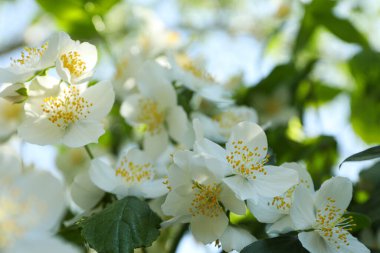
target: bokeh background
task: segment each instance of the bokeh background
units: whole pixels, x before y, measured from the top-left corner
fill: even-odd
[[[345,163],[339,170],[339,165],[346,157],[380,143],[380,0],[317,0],[311,1],[289,0],[129,0],[0,0],[0,67],[8,66],[10,57],[18,55],[22,46],[39,44],[56,30],[62,30],[70,34],[72,38],[93,43],[98,47],[100,57],[95,76],[97,80],[108,79],[117,82],[122,70],[127,74],[131,64],[120,56],[123,50],[132,50],[136,45],[148,55],[155,56],[167,51],[179,49],[192,57],[200,60],[213,78],[232,91],[237,104],[252,106],[258,111],[260,123],[266,126],[273,159],[279,164],[291,161],[303,161],[307,165],[317,187],[325,180],[333,175],[347,176],[356,183],[356,193],[350,209],[368,215],[372,222],[369,227],[359,232],[361,239],[374,250],[380,250],[380,164],[378,160],[363,162]],[[58,172],[59,158],[67,151],[50,147],[44,147],[23,143],[21,147],[23,160],[27,163]],[[130,130],[115,112],[106,136],[102,137],[100,144],[117,152],[120,138],[125,138]],[[214,248],[197,245],[188,235],[178,251],[203,252],[218,251]],[[243,224],[256,234],[264,228],[253,225],[248,217],[236,217],[236,221]],[[184,94],[183,100],[185,104],[187,98]]]

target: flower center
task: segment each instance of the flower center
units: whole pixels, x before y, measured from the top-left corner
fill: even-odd
[[[15,104],[5,100],[1,99],[0,104],[0,109],[1,113],[6,120],[11,122],[19,120],[23,115],[22,112],[23,112],[23,108],[22,104]]]
[[[190,58],[185,55],[181,55],[177,57],[177,59],[179,64],[182,68],[184,70],[189,72],[195,76],[195,77],[208,81],[213,82],[214,80],[212,76],[208,73],[205,71],[198,68]]]
[[[263,165],[269,160],[269,155],[265,155],[264,159],[260,159],[260,154],[257,152],[259,147],[255,147],[253,151],[249,150],[247,146],[243,144],[242,140],[232,141],[233,149],[226,157],[227,162],[231,165],[235,172],[247,178],[256,179],[256,173],[260,173],[264,175],[268,175]],[[262,150],[266,150],[265,146]]]
[[[64,68],[68,69],[71,75],[75,77],[78,77],[85,72],[86,68],[86,64],[81,58],[80,54],[76,51],[68,51],[70,52],[61,55],[60,58],[62,62]]]
[[[272,202],[268,203],[269,206],[269,204],[275,207],[277,210],[282,211],[287,213],[289,210],[291,206],[292,202],[292,195],[296,188],[296,186],[294,186],[290,188],[281,196],[277,196],[272,199]]]
[[[70,124],[87,117],[90,112],[89,108],[93,106],[93,103],[89,103],[85,98],[81,97],[78,89],[74,86],[69,86],[68,88],[64,89],[63,94],[57,97],[48,97],[44,99],[44,104],[41,105],[42,109],[44,113],[48,114],[48,120],[54,124],[58,127],[65,128]]]
[[[229,130],[237,124],[249,118],[248,117],[248,116],[244,114],[239,114],[232,111],[226,111],[218,114],[213,117],[214,121],[216,121],[222,129]]]
[[[41,58],[46,50],[48,46],[47,42],[38,48],[35,48],[25,47],[21,54],[20,58],[16,59],[11,58],[11,66],[21,66],[32,67],[39,62]]]
[[[44,207],[37,198],[31,198],[20,200],[20,190],[13,188],[9,189],[1,189],[2,193],[0,197],[0,249],[5,248],[22,236],[26,233],[28,229],[36,224],[41,216],[40,214],[44,213]]]
[[[210,185],[204,185],[194,181],[192,188],[195,194],[190,207],[189,210],[192,216],[201,215],[206,216],[212,218],[218,216],[223,210],[218,200],[221,192],[221,186],[214,183]]]
[[[126,157],[124,157],[119,163],[115,172],[115,175],[124,178],[125,181],[129,183],[140,183],[151,180],[153,177],[152,164],[150,163],[136,163],[131,161]]]
[[[317,210],[317,216],[316,223],[313,227],[317,230],[331,243],[335,244],[338,250],[340,248],[339,244],[344,244],[348,246],[349,244],[347,239],[348,231],[351,231],[353,226],[356,226],[356,224],[353,224],[353,216],[345,217],[341,217],[345,210],[340,210],[342,209],[336,207],[335,200],[329,197],[327,205],[323,208]]]
[[[137,117],[137,121],[145,126],[147,131],[153,134],[157,133],[159,129],[163,123],[165,118],[165,116],[163,112],[159,111],[157,103],[154,100],[147,98],[143,99],[140,99],[139,102],[140,113]]]

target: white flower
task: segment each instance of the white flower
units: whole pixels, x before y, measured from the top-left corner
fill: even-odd
[[[22,253],[26,252],[35,253],[48,253],[52,251],[62,253],[68,253],[78,252],[80,251],[53,236],[53,232],[64,213],[65,204],[63,187],[61,183],[47,172],[35,171],[23,172],[19,161],[14,155],[12,151],[1,149],[0,154],[0,249],[1,253]]]
[[[327,252],[332,253],[337,252],[345,253],[350,252],[355,253],[370,252],[367,248],[354,237],[349,232],[351,228],[351,218],[344,218],[342,217],[352,198],[352,184],[347,178],[339,177],[334,177],[324,182],[321,187],[314,195],[303,186],[297,187],[294,193],[294,199],[293,204],[290,210],[290,216],[297,230],[304,230],[297,235],[304,248],[313,253],[318,253]]]
[[[59,48],[61,43],[68,35],[62,32],[58,32],[60,33],[55,33],[50,36],[45,43],[44,43],[39,47],[34,48],[26,47],[24,49],[21,53],[20,57],[15,59],[11,58],[11,63],[9,67],[5,68],[0,68],[0,83],[4,83],[6,82],[13,83],[24,82],[34,76],[36,72],[49,68],[54,66]]]
[[[253,108],[242,106],[232,106],[234,107],[229,107],[214,115],[211,118],[201,113],[194,113],[191,117],[199,119],[203,127],[204,131],[205,137],[211,140],[218,142],[226,142],[230,136],[231,130],[234,126],[241,122],[246,121],[257,123],[258,121],[258,117],[256,112]]]
[[[160,154],[167,148],[169,140],[169,136],[179,143],[184,142],[187,133],[189,129],[189,123],[185,112],[182,107],[177,105],[177,99],[175,90],[167,78],[164,69],[154,62],[146,62],[140,72],[137,81],[140,93],[132,95],[126,98],[121,107],[121,115],[125,118],[127,122],[133,126],[140,126],[145,130],[144,141],[144,148],[152,158],[156,158]]]
[[[1,124],[0,131],[0,141],[2,141],[12,135],[16,131],[22,120],[24,115],[23,105],[21,104],[15,104],[9,101],[2,98],[0,98],[0,126]]]
[[[11,102],[16,103],[20,103],[24,102],[27,98],[26,89],[25,85],[21,83],[11,84],[13,83],[4,83],[0,88],[0,98],[3,98]]]
[[[207,244],[220,238],[226,230],[228,225],[228,218],[225,213],[227,209],[238,214],[245,214],[246,209],[244,202],[236,198],[235,194],[219,179],[210,171],[207,168],[202,157],[190,151],[177,151],[173,158],[173,163],[169,168],[168,181],[167,183],[170,191],[162,207],[163,212],[167,215],[174,216],[173,220],[165,222],[163,225],[169,224],[173,222],[190,222],[190,226],[192,233],[197,240]]]
[[[155,198],[163,195],[167,193],[167,189],[163,182],[164,182],[164,178],[157,175],[153,164],[147,157],[146,153],[136,148],[131,148],[121,155],[115,167],[113,167],[104,162],[99,157],[91,161],[90,173],[90,177],[94,184],[104,191],[116,194],[120,198],[127,196],[134,196],[148,198]]]
[[[72,40],[70,37],[66,36],[62,42],[60,46],[56,63],[56,68],[57,72],[62,79],[66,82],[71,84],[75,84],[82,83],[89,80],[93,74],[93,70],[97,62],[97,50],[95,46],[89,43],[85,42],[81,43],[77,41]]]
[[[104,191],[96,186],[92,181],[89,175],[89,170],[83,170],[76,174],[74,179],[69,188],[69,191],[71,199],[75,204],[77,206],[84,211],[90,210],[101,200],[104,195]]]
[[[286,168],[269,165],[264,165],[268,161],[267,150],[267,141],[265,133],[257,124],[250,122],[242,122],[236,125],[231,131],[231,135],[226,145],[226,150],[215,143],[207,139],[203,138],[201,127],[196,119],[194,125],[197,137],[194,148],[197,152],[205,156],[208,167],[221,177],[224,177],[223,181],[243,200],[251,199],[255,202],[259,202],[259,197],[273,197],[281,195],[292,186],[298,183],[298,174],[296,171]]]
[[[228,226],[226,230],[221,237],[220,240],[222,247],[225,252],[229,252],[235,250],[239,252],[244,248],[249,245],[256,241],[257,241],[257,239],[247,231],[241,228],[230,226]]]
[[[62,143],[70,147],[80,147],[97,141],[100,136],[104,133],[103,125],[100,121],[106,116],[113,106],[114,98],[113,86],[108,82],[100,82],[95,85],[82,90],[77,86],[72,85],[68,86],[62,82],[60,92],[58,96],[43,97],[39,99],[35,99],[28,101],[25,105],[26,118],[18,129],[19,136],[28,142],[41,145],[54,144]]]
[[[268,233],[285,233],[294,230],[294,226],[291,221],[289,214],[292,205],[293,199],[293,194],[296,188],[301,185],[303,186],[312,193],[314,193],[314,187],[312,179],[310,175],[307,171],[305,167],[299,164],[295,163],[285,163],[280,166],[286,168],[288,168],[297,171],[300,180],[298,184],[293,186],[287,190],[284,194],[271,198],[260,198],[257,203],[251,200],[247,200],[247,205],[251,212],[260,222],[265,223],[273,223],[267,230]]]
[[[202,63],[199,62],[197,63],[192,60],[186,55],[179,55],[175,56],[171,54],[168,57],[168,58],[171,69],[170,70],[171,80],[176,82],[181,85],[182,85],[195,92],[199,95],[206,99],[218,102],[230,102],[230,100],[227,93],[220,84],[216,83],[212,76],[202,69]]]

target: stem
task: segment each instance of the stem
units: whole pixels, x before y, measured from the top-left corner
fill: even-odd
[[[84,147],[86,151],[90,158],[90,159],[94,159],[94,157],[91,151],[92,150],[90,150],[88,145],[85,145]]]
[[[147,251],[145,247],[142,247],[141,250],[142,253],[147,253]]]
[[[175,253],[179,243],[184,235],[188,229],[188,224],[182,224],[179,231],[173,240],[171,247],[169,251],[169,253]]]

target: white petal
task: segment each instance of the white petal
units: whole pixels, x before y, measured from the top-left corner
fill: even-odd
[[[58,127],[52,123],[46,118],[26,118],[23,123],[19,126],[18,131],[19,136],[26,141],[31,143],[40,145],[57,144],[61,142],[64,134],[64,130]]]
[[[284,234],[295,230],[294,224],[293,223],[289,215],[285,215],[274,223],[268,227],[267,232],[269,234]]]
[[[102,81],[88,88],[82,93],[82,97],[83,97],[94,105],[89,108],[90,113],[86,119],[102,120],[110,111],[114,103],[115,97],[112,84],[107,81]]]
[[[193,199],[191,195],[190,194],[186,195],[181,195],[175,190],[171,190],[168,194],[166,199],[162,206],[162,210],[166,215],[177,216],[187,215],[191,212],[189,212],[189,208],[191,207],[191,203]]]
[[[330,245],[331,251],[333,251],[341,253],[369,253],[370,251],[366,246],[359,241],[348,232],[344,230],[340,229],[341,233],[337,234],[338,233],[334,233],[332,239],[334,241],[339,243],[335,244],[331,243],[331,239],[330,238],[330,243],[326,242]],[[339,238],[339,235],[342,235],[343,232],[347,239],[347,243],[346,243]],[[339,246],[339,249],[337,249],[337,246]],[[327,240],[327,239],[328,238],[324,239]]]
[[[201,113],[196,112],[192,114],[192,118],[198,120],[201,124],[205,133],[205,137],[211,140],[221,143],[223,143],[227,141],[226,137],[221,134],[222,131],[220,127],[216,122],[216,121],[205,115]],[[203,134],[201,134],[201,135],[203,139]]]
[[[272,223],[276,221],[284,215],[283,213],[278,210],[272,205],[271,206],[272,198],[270,198],[260,197],[256,204],[254,201],[250,200],[247,201],[247,205],[252,214],[257,218],[257,220],[263,223]]]
[[[47,40],[47,48],[41,58],[41,68],[45,68],[54,66],[56,61],[61,44],[66,40],[69,40],[70,38],[67,33],[61,32],[56,32],[51,35]]]
[[[225,208],[236,214],[240,215],[244,215],[246,212],[246,207],[244,201],[238,199],[233,191],[223,184],[222,187],[221,196],[220,194],[220,199]]]
[[[231,131],[231,135],[226,145],[226,149],[228,153],[229,153],[235,150],[233,143],[234,142],[242,141],[244,145],[248,146],[248,150],[252,152],[257,154],[256,159],[260,160],[264,159],[267,153],[267,139],[265,133],[261,127],[254,123],[245,121],[240,123],[233,127]]]
[[[99,158],[97,158],[93,160],[92,159],[90,167],[89,172],[90,177],[93,183],[101,189],[107,192],[112,192],[116,186],[120,183],[120,181],[115,174],[115,170],[114,170],[108,165]]]
[[[88,171],[84,171],[79,174],[74,178],[73,182],[70,187],[70,192],[72,199],[80,208],[84,210],[88,210],[95,206],[101,199],[104,195],[104,191],[98,188],[91,180]]]
[[[221,237],[225,231],[228,225],[228,218],[222,211],[218,216],[210,218],[206,216],[200,215],[193,217],[191,221],[190,226],[191,231],[196,240],[206,244],[206,243],[210,243]]]
[[[308,171],[307,170],[305,165],[302,165],[298,163],[293,162],[291,163],[285,163],[280,166],[281,167],[283,167],[295,170],[298,172],[299,176],[300,184],[304,185],[304,187],[308,189],[313,192],[314,192],[314,186],[313,181]]]
[[[57,72],[57,73],[61,79],[67,83],[71,83],[71,75],[68,69],[66,68],[64,68],[63,63],[59,58],[56,62],[55,68]]]
[[[91,71],[95,66],[97,62],[98,55],[97,54],[97,50],[95,46],[87,42],[84,42],[80,44],[77,49],[79,52],[82,60],[85,62],[86,66],[86,71]]]
[[[193,180],[192,175],[189,170],[181,168],[174,164],[172,164],[168,169],[168,179],[169,183],[172,188],[176,188],[183,185],[191,185]]]
[[[166,130],[162,129],[159,133],[155,134],[146,133],[144,138],[143,145],[144,149],[151,159],[157,159],[159,155],[163,153],[168,146],[169,141],[168,136]]]
[[[31,220],[31,224],[28,226],[30,230],[29,233],[33,234],[37,231],[43,231],[47,232],[53,229],[59,222],[64,212],[65,207],[64,188],[60,181],[47,172],[38,171],[26,174],[21,177],[19,177],[15,183],[15,186],[20,192],[19,200],[24,203],[32,204],[32,208],[28,212],[28,216],[36,220]],[[23,219],[28,218],[19,216],[18,219]]]
[[[14,83],[23,82],[25,81],[34,75],[35,70],[29,70],[25,69],[21,70],[15,70],[14,68],[10,67],[8,68],[0,68],[0,83]]]
[[[234,227],[230,226],[228,226],[226,230],[220,238],[221,243],[224,251],[229,252],[233,250],[235,250],[239,252],[244,248],[257,240],[256,238],[247,231],[241,228]]]
[[[228,177],[223,179],[223,180],[228,186],[232,191],[234,191],[237,196],[242,200],[251,199],[255,201],[256,200],[257,202],[257,195],[259,194],[254,186],[254,182],[247,179],[239,175],[235,175],[235,176]]]
[[[79,121],[71,125],[66,133],[63,138],[63,143],[69,147],[81,147],[90,143],[97,143],[100,136],[104,134],[105,131],[103,125],[96,121],[85,120]]]
[[[340,209],[339,215],[335,216],[337,220],[342,215],[348,206],[352,198],[352,182],[348,178],[340,177],[334,177],[325,181],[320,188],[316,193],[315,199],[315,203],[316,209],[320,209],[323,210],[327,204],[332,204],[328,200],[328,198],[331,198],[335,201],[333,205]],[[335,219],[330,221],[335,222]]]
[[[175,106],[170,109],[167,116],[166,121],[167,119],[168,129],[169,135],[176,141],[180,143],[182,143],[183,138],[188,130],[188,121],[186,113],[182,107],[180,106]]]
[[[143,99],[145,98],[139,94],[132,94],[134,95],[127,96],[123,102],[120,109],[120,113],[124,118],[128,124],[133,125],[138,125],[137,119],[139,115],[140,112],[139,107],[140,107],[139,102],[142,98]]]
[[[162,179],[156,179],[158,180],[154,180],[145,182],[138,186],[138,190],[141,192],[143,197],[146,198],[156,198],[165,195],[168,191],[168,190],[167,186],[163,183],[165,181]]]
[[[262,196],[267,197],[273,197],[282,195],[286,191],[293,186],[298,183],[298,174],[295,170],[274,166],[269,165],[264,167],[267,174],[265,175],[259,173],[254,181],[254,185],[257,190]]]
[[[33,253],[51,253],[53,249],[54,253],[79,253],[82,251],[77,248],[57,238],[51,236],[47,235],[43,235],[36,237],[31,238],[27,238],[19,240],[8,249],[3,252],[6,253],[26,253],[24,252]]]
[[[1,147],[0,145],[0,172],[1,178],[11,177],[15,177],[21,174],[22,169],[21,165],[22,165],[21,161],[15,150],[13,150],[10,146],[6,145],[2,145]]]
[[[314,232],[302,232],[298,234],[298,237],[303,247],[312,253],[334,253],[337,251],[332,251],[329,246],[326,242],[318,233],[313,231]]]
[[[205,139],[196,140],[195,144],[194,145],[194,150],[199,153],[207,157],[211,157],[216,159],[224,163],[226,163],[226,152],[222,147],[215,143],[209,140],[204,138]]]
[[[157,102],[161,110],[164,110],[174,106],[177,104],[177,96],[175,91],[165,73],[166,69],[156,63],[157,62],[149,61],[144,63],[141,69],[138,74],[137,79],[137,83],[140,90],[143,95],[147,97],[151,98]]]
[[[313,195],[307,189],[302,186],[298,186],[293,194],[293,203],[290,210],[290,215],[292,220],[294,224],[297,229],[307,229],[311,228],[314,223],[316,219],[314,211],[314,206]]]

